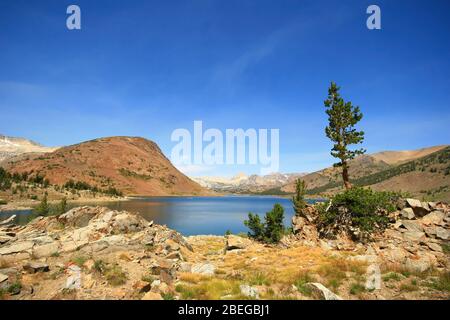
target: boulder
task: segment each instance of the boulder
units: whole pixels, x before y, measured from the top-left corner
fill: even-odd
[[[240,286],[240,291],[243,296],[253,299],[259,299],[259,292],[257,288],[247,285],[243,284],[241,285]]]
[[[366,290],[372,291],[373,290],[380,290],[381,288],[381,274],[380,267],[376,264],[372,264],[368,266],[366,273],[366,281],[365,286]]]
[[[420,201],[416,199],[406,199],[408,206],[412,208],[416,217],[421,217],[429,213],[430,211],[430,209],[427,203],[423,203]]]
[[[157,260],[152,262],[150,269],[151,274],[156,275],[160,275],[161,271],[163,270],[169,273],[170,273],[174,272],[172,270],[174,267],[173,263],[171,261],[164,259],[159,259]]]
[[[427,242],[426,245],[432,250],[436,252],[443,252],[443,250],[441,246],[439,244],[431,242]]]
[[[227,250],[244,249],[248,247],[251,243],[251,242],[249,239],[234,235],[228,235],[226,238],[226,248]]]
[[[410,220],[402,220],[402,224],[408,231],[417,232],[422,232],[424,231],[422,226],[418,221]]]
[[[107,208],[95,207],[84,206],[80,207],[74,208],[59,216],[58,221],[63,224],[79,228],[87,226],[92,218],[100,213],[104,212]]]
[[[320,283],[307,283],[306,285],[312,292],[313,296],[314,296],[319,299],[326,300],[342,300],[342,298],[332,292]]]
[[[190,263],[186,262],[181,262],[183,263],[180,263],[178,270],[181,272],[191,272],[192,267]]]
[[[211,276],[215,274],[215,266],[211,264],[207,263],[199,263],[201,264],[196,264],[192,265],[191,272],[194,273],[205,275],[209,275]]]
[[[445,216],[445,214],[441,211],[436,210],[426,215],[421,219],[421,223],[425,225],[430,225],[432,224],[439,225],[444,222],[443,221]]]
[[[442,227],[436,227],[436,238],[438,238],[444,240],[449,240],[450,236],[450,232],[449,230]]]
[[[30,262],[26,264],[23,267],[24,270],[29,273],[47,272],[49,271],[49,267],[48,264],[43,263],[39,262]]]
[[[424,232],[416,231],[408,231],[404,233],[403,234],[403,239],[406,241],[410,241],[417,242],[424,241],[426,237]]]
[[[403,208],[405,209],[401,210],[400,214],[403,218],[408,219],[414,219],[415,217],[414,212],[412,208]]]
[[[114,217],[114,220],[111,225],[112,227],[112,231],[114,234],[121,233],[125,233],[136,232],[144,229],[148,224],[148,222],[140,216],[126,212],[118,214]]]

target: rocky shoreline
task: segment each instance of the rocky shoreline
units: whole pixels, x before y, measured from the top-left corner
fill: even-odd
[[[103,207],[77,207],[59,216],[39,217],[25,226],[17,226],[8,221],[0,222],[0,298],[9,299],[202,299],[449,299],[449,293],[442,281],[448,281],[449,254],[448,249],[450,214],[449,205],[407,201],[405,207],[392,215],[392,222],[383,234],[369,243],[355,243],[347,238],[321,239],[307,217],[294,217],[294,235],[284,237],[279,245],[265,245],[240,236],[197,236],[185,237],[173,230],[146,220],[136,214],[124,211],[116,211]]]

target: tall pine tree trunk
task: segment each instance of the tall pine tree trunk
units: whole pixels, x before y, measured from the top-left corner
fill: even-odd
[[[343,168],[342,175],[344,183],[344,185],[347,190],[351,188],[352,186],[352,185],[349,180],[348,166],[346,161],[344,161],[342,166]]]

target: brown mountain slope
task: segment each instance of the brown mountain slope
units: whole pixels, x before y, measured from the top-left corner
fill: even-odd
[[[444,145],[442,146],[437,146],[408,151],[387,151],[366,155],[359,156],[350,162],[350,177],[355,180],[385,171],[402,164],[429,156],[432,154],[442,151],[449,146]],[[337,184],[340,186],[342,181],[340,168],[331,167],[309,174],[303,177],[307,184],[309,189],[319,189],[323,187],[329,190],[335,188]],[[391,183],[385,185],[387,190],[392,190],[394,186],[400,187],[404,190],[416,191],[417,188],[422,188],[418,185],[412,189],[408,184],[408,178],[403,178],[393,177]],[[285,192],[294,192],[295,188],[294,183],[289,183],[280,189]],[[441,179],[435,179],[434,188],[442,186]],[[426,187],[424,185],[422,190],[429,190],[429,182]],[[417,173],[415,176],[421,175]],[[445,177],[444,181],[449,177]],[[425,179],[424,181],[429,181]]]
[[[6,169],[12,172],[31,172],[43,176],[53,184],[62,185],[70,180],[84,182],[102,189],[110,187],[114,187],[127,195],[150,195],[154,196],[169,195],[195,195],[206,194],[205,190],[199,185],[178,171],[163,154],[156,143],[139,137],[107,137],[93,140],[61,148],[51,153],[40,155],[23,156],[10,159],[2,164]]]
[[[389,164],[370,155],[362,155],[350,161],[349,166],[349,173],[352,178],[358,178],[384,170],[389,168]],[[301,178],[305,181],[309,189],[319,188],[330,183],[340,181],[341,177],[341,169],[337,167],[329,167],[306,175]],[[295,188],[295,182],[291,182],[280,188],[284,192],[294,192]]]
[[[371,155],[373,158],[391,165],[398,164],[404,162],[409,161],[423,157],[440,150],[444,149],[447,145],[442,145],[436,146],[415,150],[397,151],[385,151],[376,153]]]

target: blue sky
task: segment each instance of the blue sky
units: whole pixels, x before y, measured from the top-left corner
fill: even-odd
[[[445,0],[423,1],[400,0],[392,1],[297,1],[235,0],[156,1],[72,0],[37,1],[1,0],[0,8],[0,134],[30,138],[46,145],[65,145],[104,136],[123,135],[142,136],[157,142],[168,157],[174,144],[169,138],[175,128],[193,129],[193,120],[202,120],[205,128],[280,128],[280,172],[314,171],[334,162],[329,153],[331,144],[324,135],[326,117],[323,104],[330,81],[336,81],[342,88],[343,97],[360,106],[365,116],[359,126],[367,132],[364,147],[370,152],[411,149],[450,143],[450,19],[450,2]],[[258,173],[259,166],[223,166],[182,168],[190,175],[231,175],[239,172]],[[66,9],[69,4],[79,4],[82,14],[82,30],[69,31],[66,27]],[[379,4],[382,14],[382,31],[366,29],[366,8],[371,4]]]

